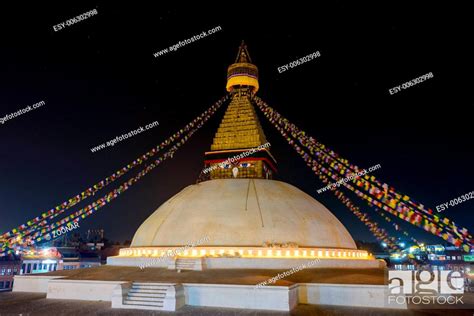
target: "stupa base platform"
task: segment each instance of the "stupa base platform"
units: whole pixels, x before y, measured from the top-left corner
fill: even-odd
[[[276,259],[258,258],[201,258],[202,270],[209,269],[290,269],[305,265],[311,265],[312,268],[319,269],[334,268],[357,269],[383,268],[387,265],[382,260],[368,259],[313,259],[293,258],[289,259],[283,258]],[[149,257],[123,257],[117,256],[108,258],[107,264],[112,266],[135,267],[141,267],[168,268],[174,265],[175,259],[171,258],[164,258],[164,259]]]
[[[179,274],[175,271],[162,268],[148,268],[142,269],[134,267],[102,266],[103,267],[76,270],[60,271],[31,276],[16,276],[13,291],[46,293],[48,298],[99,301],[113,301],[114,294],[129,287],[134,282],[171,283],[183,286],[185,305],[196,306],[289,311],[299,304],[304,304],[405,309],[407,305],[389,305],[387,298],[387,285],[384,284],[386,269],[306,269],[290,275],[267,286],[256,288],[256,284],[268,280],[287,270],[255,269],[221,269],[198,271],[183,271]]]
[[[107,265],[117,266],[170,268],[177,265],[176,261],[185,261],[199,263],[199,270],[208,269],[289,269],[304,265],[308,268],[384,268],[386,263],[382,260],[376,260],[364,250],[332,248],[282,248],[260,247],[222,247],[199,246],[189,250],[184,247],[137,247],[121,249],[119,256],[107,257]]]

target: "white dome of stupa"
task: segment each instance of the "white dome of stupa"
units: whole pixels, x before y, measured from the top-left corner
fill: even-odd
[[[280,181],[260,179],[216,179],[188,186],[159,207],[138,229],[133,239],[131,247],[165,247],[182,246],[208,238],[203,246],[237,246],[260,247],[265,244],[295,244],[299,247],[338,248],[357,249],[353,239],[341,222],[323,205],[309,195],[289,184]]]

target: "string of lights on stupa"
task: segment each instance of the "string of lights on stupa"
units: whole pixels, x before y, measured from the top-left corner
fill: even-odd
[[[349,198],[345,196],[343,192],[334,187],[329,188],[335,195],[361,222],[368,227],[369,231],[373,234],[376,239],[387,244],[387,247],[393,250],[398,250],[399,247],[396,242],[396,238],[389,236],[385,229],[381,228],[378,223],[370,219],[369,215],[361,211],[359,207],[354,204]],[[273,125],[287,141],[303,158],[307,164],[325,185],[329,183],[329,178],[318,170],[322,167],[314,161],[308,154],[303,152],[300,147],[296,144],[294,140],[290,138],[283,128],[276,124]],[[263,114],[268,118],[267,113]]]
[[[207,121],[221,106],[227,99],[228,99],[228,95],[217,102],[211,107],[197,118],[190,123],[183,129],[179,131],[179,136],[172,136],[175,140],[186,131],[191,131],[180,140],[166,152],[134,177],[125,182],[120,186],[106,195],[76,212],[59,221],[49,225],[45,225],[40,230],[38,225],[35,229],[17,232],[15,236],[7,239],[2,246],[3,255],[15,250],[5,251],[6,247],[18,250],[21,247],[26,247],[42,241],[51,239],[49,232],[54,229],[71,222],[78,222],[82,219],[84,219],[116,198],[145,175],[165,160],[173,157],[174,153],[200,128],[204,125]],[[65,209],[55,211],[53,215],[49,216],[49,220],[66,211],[66,207]],[[150,152],[154,151],[152,156],[156,154],[158,148],[154,148],[149,152],[142,156],[150,157]],[[31,236],[26,235],[31,233],[35,233]],[[142,160],[139,164],[143,164]],[[138,158],[136,161],[142,158]]]
[[[396,201],[392,198],[388,203],[386,197],[387,192],[383,192],[371,186],[369,190],[369,185],[368,176],[366,176],[366,179],[359,177],[353,180],[358,186],[366,189],[369,193],[373,195],[391,208],[394,209],[396,206],[398,210],[404,212],[412,210],[413,209],[408,208],[400,205],[397,206]],[[440,223],[440,219],[438,216],[434,216],[432,221],[425,215],[420,213],[415,210],[412,211],[418,215],[424,218],[434,222],[438,223],[441,228],[451,232],[457,235],[461,235],[461,231],[463,235],[468,235],[466,229],[458,229],[455,224],[451,222],[453,227],[444,227],[443,223]],[[331,163],[328,159],[329,156],[311,147],[311,145],[308,145],[300,139],[300,143],[306,146],[309,146],[310,152],[318,157],[324,158],[326,159],[322,161],[331,168],[335,173],[343,174],[343,172],[338,172],[336,167],[334,171],[334,162]],[[277,120],[280,124],[284,124],[286,128],[291,128],[291,132],[294,137],[298,135],[304,134],[304,132],[300,132],[294,125],[289,123],[286,119],[280,117],[279,113],[273,114]],[[442,220],[446,223],[449,223],[449,219],[445,218]],[[369,201],[373,204],[377,206],[382,207],[371,201]],[[269,112],[273,112],[274,110],[270,108]],[[374,178],[373,176],[369,178]],[[365,185],[362,184],[365,182]]]
[[[282,120],[284,124],[289,126],[290,128],[294,129],[300,143],[310,149],[312,154],[320,155],[324,158],[326,163],[329,163],[331,168],[341,174],[349,175],[353,172],[355,172],[362,170],[356,166],[351,164],[345,159],[339,158],[337,154],[327,148],[322,144],[318,142],[312,137],[307,137],[303,131],[298,130],[298,128],[282,117],[272,108],[265,104],[266,110],[272,113],[274,119],[278,119]],[[401,200],[402,206],[404,201],[412,202],[408,196],[403,196],[399,193],[392,187],[389,187],[386,183],[382,184],[373,176],[370,177],[360,178],[360,182],[365,183],[371,181],[382,187],[385,191],[382,191],[371,183],[370,189],[373,190],[377,189],[378,199],[382,196],[388,199],[384,202],[390,201],[387,204],[396,205],[397,200]],[[418,203],[411,203],[419,208],[428,215],[434,217],[436,222],[445,222],[449,223],[449,220],[442,218],[441,219],[437,216],[433,216],[433,212],[431,209],[425,210],[423,205]],[[255,97],[258,101],[263,102],[259,98]],[[319,150],[314,148],[314,147],[310,145],[315,145]],[[395,199],[390,195],[395,194]],[[459,229],[460,233],[463,229]]]
[[[458,228],[455,223],[446,218],[441,217],[434,215],[431,209],[425,210],[423,205],[412,201],[408,196],[400,194],[386,184],[382,184],[373,176],[367,176],[363,177],[358,177],[352,181],[359,187],[363,189],[377,199],[375,201],[371,196],[369,202],[372,204],[382,208],[386,211],[396,208],[397,212],[407,214],[411,211],[419,219],[423,218],[424,226],[429,225],[431,231],[435,232],[438,230],[432,227],[433,225],[456,235],[466,245],[470,245],[472,237],[468,232],[466,228]],[[312,155],[316,156],[332,169],[333,172],[343,175],[348,176],[352,173],[346,166],[349,165],[348,161],[337,157],[336,153],[327,149],[324,145],[317,142],[311,137],[307,137],[305,132],[301,131],[293,124],[279,114],[259,98],[255,97],[256,103],[264,108],[263,112],[270,112],[272,121],[283,125],[290,130],[292,135],[297,138],[302,145],[308,148]],[[440,237],[453,243],[459,245],[458,241],[448,233],[443,233]],[[359,171],[361,169],[354,165],[350,164],[350,168]],[[418,211],[413,205],[422,210],[423,214]],[[385,190],[383,191],[376,186],[379,185]],[[376,183],[378,185],[374,185],[371,181]],[[329,154],[325,153],[329,150]],[[405,202],[409,202],[408,206]],[[344,166],[341,161],[346,165]]]
[[[415,211],[403,209],[399,209],[395,210],[364,194],[347,183],[344,185],[354,192],[360,197],[374,205],[382,208],[386,211],[411,223],[412,224],[422,228],[458,246],[462,245],[462,238],[457,239],[449,233],[442,233],[442,228],[436,227],[435,223],[430,222],[426,217],[423,219],[424,216],[419,214],[415,214]],[[296,127],[288,122],[286,119],[284,122],[279,114],[275,115],[275,110],[271,110],[264,111],[265,108],[262,101],[257,99],[257,104],[267,116],[273,124],[280,124],[285,127],[289,134],[298,135],[295,131]],[[325,168],[320,169],[336,181],[339,180],[337,176],[329,170]],[[467,250],[470,245],[469,241],[464,240],[465,241],[464,250]],[[270,117],[270,112],[274,115]],[[273,117],[279,115],[277,119]],[[354,181],[358,181],[357,177]],[[318,157],[316,152],[316,157]]]
[[[375,221],[370,218],[368,214],[361,211],[359,207],[354,204],[345,194],[333,186],[330,190],[331,190],[340,201],[363,223],[367,226],[376,239],[382,242],[386,243],[387,247],[393,250],[399,250],[396,240],[393,236],[389,236],[385,229],[381,228],[379,224]],[[314,172],[320,179],[324,184],[329,184],[330,182],[328,178],[322,173],[318,170],[322,167],[314,161],[310,156],[305,153],[301,151],[298,152],[297,146],[294,142],[290,143],[298,153],[302,156],[306,163]]]
[[[387,201],[381,200],[388,204],[384,204],[376,198],[380,198],[380,192],[383,196],[384,192],[373,190],[367,185],[369,178],[367,175],[365,179],[367,192],[375,198],[363,193],[351,185],[347,182],[342,184],[347,188],[355,193],[370,204],[380,208],[385,211],[429,232],[457,246],[462,246],[465,251],[469,250],[471,245],[470,236],[465,228],[458,229],[454,222],[450,222],[447,218],[443,218],[444,224],[451,223],[449,227],[439,223],[440,218],[435,216],[433,222],[424,214],[420,214],[417,210],[410,207],[393,204],[394,202],[387,203]],[[291,135],[300,142],[300,144],[308,148],[311,154],[317,158],[322,163],[328,164],[328,161],[323,159],[325,153],[323,153],[310,142],[304,140],[309,138],[304,135],[303,140],[301,136],[306,134],[301,131],[264,102],[259,97],[254,97],[255,103],[274,126],[282,126],[286,131],[286,135]],[[338,175],[343,172],[334,172],[322,166],[319,170],[324,173],[337,182],[339,179]],[[361,177],[356,177],[352,182],[357,183],[359,187],[364,183]],[[298,145],[294,148],[301,152],[302,157],[309,156]],[[451,231],[460,238],[454,237],[449,231]],[[287,141],[294,143],[296,141],[287,139]],[[405,195],[404,199],[410,199]]]
[[[374,211],[388,223],[392,225],[394,229],[402,234],[406,237],[410,239],[415,245],[419,245],[420,243],[417,239],[412,236],[408,234],[408,232],[402,229],[401,226],[393,221],[392,218],[388,217],[385,212],[377,208],[374,208]]]
[[[112,183],[124,175],[137,166],[142,164],[150,158],[157,154],[161,150],[174,142],[185,133],[192,129],[194,125],[211,115],[226,101],[228,97],[227,95],[224,97],[211,107],[184,127],[157,146],[132,162],[126,166],[80,193],[46,212],[42,213],[41,217],[37,217],[23,224],[12,230],[1,235],[0,239],[4,239],[15,236],[16,234],[25,230],[29,227],[35,229],[39,226],[44,226],[47,222],[49,220],[53,218],[91,196],[95,195],[95,193]]]
[[[59,228],[71,222],[77,222],[91,215],[96,211],[112,201],[129,188],[141,178],[162,162],[168,158],[172,158],[177,149],[188,140],[188,139],[196,130],[202,126],[204,122],[202,122],[186,136],[163,155],[136,176],[127,181],[117,188],[100,199],[80,210],[57,222],[47,226],[36,232],[35,234],[24,239],[17,240],[17,245],[23,247],[29,246],[42,241],[51,239],[49,232],[54,229],[59,227]]]
[[[401,210],[398,212],[383,204],[378,201],[354,188],[354,187],[347,183],[344,186],[352,191],[362,198],[369,202],[369,205],[374,205],[382,208],[386,211],[407,221],[416,226],[421,227],[426,230],[452,243],[457,246],[461,246],[462,244],[461,240],[454,237],[448,233],[442,233],[442,228],[436,227],[435,223],[430,222],[426,217],[422,219],[423,216],[419,214],[414,214],[414,211]],[[271,119],[272,123],[279,123],[285,127],[289,134],[293,134],[294,137],[297,134],[294,131],[295,127],[293,125],[291,129],[287,128],[290,124],[286,121],[285,125],[281,120],[277,120]],[[338,181],[339,179],[336,174],[324,167],[323,166],[320,170],[331,177],[334,181]],[[470,244],[465,244],[463,248],[467,251]],[[297,145],[298,152],[303,150]],[[318,157],[317,155],[314,156]]]

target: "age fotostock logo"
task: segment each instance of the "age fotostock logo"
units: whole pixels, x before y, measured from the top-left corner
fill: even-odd
[[[388,304],[403,304],[426,305],[445,305],[464,304],[462,295],[464,292],[464,274],[459,271],[443,271],[437,270],[433,271],[422,269],[423,270],[409,271],[390,270],[388,276],[389,276],[388,285],[389,290],[388,299]]]

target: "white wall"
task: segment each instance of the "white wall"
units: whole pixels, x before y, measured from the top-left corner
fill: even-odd
[[[252,285],[229,285],[184,283],[186,305],[201,306],[288,311],[295,307],[298,303],[303,304],[326,305],[406,309],[406,305],[389,305],[387,299],[388,289],[386,285],[333,284],[312,284],[308,283],[296,284],[290,287],[280,286],[268,286],[257,289]],[[114,289],[120,284],[130,283],[125,281],[97,281],[75,280],[64,280],[57,276],[53,277],[29,276],[15,276],[14,292],[36,292],[47,293],[47,298],[102,301],[112,301]]]
[[[27,275],[16,275],[14,278],[13,292],[30,292],[43,293],[47,293],[48,287],[48,283],[50,280],[63,278],[63,276],[49,276]]]
[[[111,301],[112,299],[113,291],[118,284],[128,283],[124,281],[99,281],[77,280],[51,280],[48,285],[47,294],[47,299],[67,299],[80,300],[103,301]]]
[[[297,303],[296,300],[297,286],[288,287],[282,286],[277,286],[265,287],[257,289],[252,285],[230,285],[208,284],[196,284],[184,283],[186,302],[187,305],[198,306],[223,307],[231,308],[258,309],[288,311],[295,307]]]
[[[356,307],[390,308],[401,309],[405,309],[407,308],[406,304],[404,305],[393,304],[389,305],[387,297],[388,293],[388,289],[387,285],[373,285],[351,284],[320,284],[300,283],[298,289],[298,300],[301,304],[324,305],[349,306]]]

